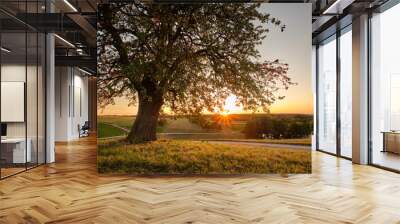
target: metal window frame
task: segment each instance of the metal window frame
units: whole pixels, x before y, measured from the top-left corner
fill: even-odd
[[[368,118],[368,122],[367,126],[368,130],[368,139],[367,137],[368,145],[368,159],[367,164],[371,166],[375,167],[392,172],[400,173],[400,170],[399,170],[373,163],[372,120],[372,63],[372,26],[371,21],[373,17],[373,13],[382,13],[391,8],[399,4],[400,4],[400,0],[389,0],[380,6],[366,11],[368,14],[368,26],[367,35],[368,47],[367,64],[368,68],[367,71],[368,93],[367,97],[368,105],[367,104],[368,109],[367,114]],[[349,160],[353,159],[342,155],[340,145],[336,142],[337,149],[336,154],[324,150],[319,148],[319,112],[319,100],[320,102],[319,93],[319,55],[318,50],[320,43],[325,41],[335,34],[333,34],[317,42],[316,47],[316,94],[316,135],[316,150],[324,153]],[[337,35],[338,30],[336,33],[337,48],[340,44],[340,36],[344,34]],[[341,129],[340,124],[340,118],[338,118],[339,113],[337,113],[337,126]],[[337,131],[337,140],[339,139],[340,144],[340,135],[338,134],[342,130]],[[336,52],[340,63],[340,50]],[[350,24],[343,28],[338,31],[342,31],[352,24],[351,22]],[[340,93],[341,92],[337,92],[335,97],[340,98]],[[340,108],[340,99],[337,102],[337,112],[338,110],[338,105]],[[336,70],[337,74],[340,73],[340,70]],[[336,85],[340,84],[337,79]],[[338,89],[340,90],[340,86]]]
[[[373,55],[372,40],[373,42],[372,33],[373,30],[372,25],[372,20],[374,16],[373,14],[375,13],[379,14],[384,12],[399,4],[400,4],[400,0],[389,0],[377,8],[368,11],[368,19],[367,24],[368,22],[367,39],[368,52],[367,55],[367,67],[368,65],[367,74],[368,89],[367,102],[368,106],[367,117],[368,121],[367,128],[368,135],[367,139],[368,143],[367,161],[368,165],[385,170],[396,173],[400,173],[400,169],[396,169],[386,166],[380,164],[374,163],[373,156],[373,150],[372,115],[373,115],[372,110],[372,104],[373,106],[372,97],[373,92],[372,83],[372,59]]]
[[[47,84],[46,80],[47,76],[47,33],[41,32],[31,27],[27,24],[25,24],[25,30],[21,33],[25,35],[25,67],[24,102],[25,138],[25,168],[22,170],[11,174],[6,176],[2,176],[2,169],[0,166],[0,181],[27,171],[38,167],[42,165],[47,164],[47,126]],[[27,158],[28,138],[28,122],[27,101],[28,61],[28,33],[36,34],[36,137],[36,162],[28,164],[34,166],[28,166]],[[40,52],[43,53],[42,57],[44,60],[44,67],[42,70],[42,80],[44,84],[44,96],[43,102],[44,114],[42,122],[44,123],[44,131],[43,142],[44,140],[43,151],[44,155],[41,155],[44,159],[43,163],[39,163],[39,67],[39,33],[45,34],[41,40],[45,51]],[[2,54],[0,52],[0,83],[1,81]],[[26,0],[21,3],[25,3],[25,10],[27,13],[27,4],[33,0]],[[39,4],[40,0],[36,0],[36,11],[39,12]],[[2,45],[2,33],[0,29],[0,45]],[[0,86],[0,102],[1,100],[1,84]],[[1,157],[1,143],[0,145],[0,159]],[[34,32],[28,32],[28,30],[32,30]],[[0,116],[0,125],[1,123],[1,113]],[[45,10],[47,11],[47,6]],[[1,104],[0,109],[1,111]]]
[[[340,87],[341,81],[340,48],[341,36],[347,32],[351,32],[352,22],[343,27],[340,27],[339,24],[336,24],[336,32],[333,34],[319,41],[316,47],[316,86],[316,119],[316,151],[322,152],[331,155],[348,160],[352,161],[352,158],[342,155],[341,144],[341,119],[340,114],[341,110],[340,106],[341,100],[341,92]],[[319,108],[319,104],[320,99],[319,94],[319,67],[320,69],[319,62],[319,50],[320,44],[329,41],[336,41],[336,84],[335,82],[336,88],[336,149],[335,153],[330,152],[319,147],[319,115],[320,113]]]
[[[330,155],[337,156],[337,154],[330,152],[326,150],[320,148],[319,139],[320,134],[318,133],[320,132],[319,127],[319,117],[320,113],[319,109],[320,101],[320,92],[319,94],[320,86],[320,78],[319,80],[320,74],[319,70],[320,66],[319,59],[320,58],[319,51],[320,45],[325,42],[336,41],[336,54],[337,52],[337,38],[338,40],[336,33],[335,33],[331,35],[318,42],[316,49],[316,86],[317,84],[316,93],[317,93],[316,100],[317,100],[316,105],[317,108],[316,113],[316,142],[316,151],[322,152]],[[337,82],[338,84],[337,79],[336,82],[336,103],[337,101]],[[337,132],[336,134],[336,153],[337,153]],[[337,110],[336,112],[336,124],[337,122]],[[336,70],[336,74],[337,76],[337,72]],[[337,58],[336,61],[337,63]]]

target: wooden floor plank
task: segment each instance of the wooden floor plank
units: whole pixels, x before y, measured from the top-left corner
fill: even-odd
[[[0,223],[172,223],[386,223],[400,223],[400,175],[368,166],[355,165],[348,161],[318,152],[313,152],[313,175],[291,175],[284,177],[277,175],[251,175],[235,177],[165,177],[150,178],[140,177],[98,175],[96,169],[96,142],[94,138],[88,138],[67,144],[57,144],[56,163],[40,167],[4,180],[0,181]]]

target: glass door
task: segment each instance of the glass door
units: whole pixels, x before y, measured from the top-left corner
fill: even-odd
[[[400,171],[400,105],[399,101],[400,91],[400,65],[399,61],[400,43],[400,30],[395,28],[400,20],[400,3],[383,12],[375,14],[371,19],[371,36],[372,43],[371,56],[372,62],[371,79],[370,118],[371,124],[370,135],[372,143],[370,151],[370,161],[375,165],[391,169]]]
[[[37,166],[45,162],[45,61],[46,56],[45,51],[45,35],[36,30],[30,26],[14,18],[8,14],[0,12],[0,84],[0,104],[1,141],[0,148],[0,178],[4,178]],[[9,1],[0,3],[0,7],[10,10],[15,10],[16,13],[36,13],[43,12],[44,1]]]
[[[341,35],[339,39],[340,43],[340,153],[342,157],[352,158],[352,35],[351,26],[350,26],[341,31]]]
[[[27,140],[26,94],[27,86],[27,68],[26,64],[27,58],[27,38],[25,32],[2,32],[1,37],[2,56],[1,61],[1,104],[0,108],[1,112],[1,127],[2,131],[1,142],[1,154],[2,168],[1,172],[3,178],[25,170],[27,163],[31,162],[31,155],[30,144]]]
[[[324,151],[329,153],[336,154],[336,134],[337,130],[336,115],[336,101],[337,89],[336,84],[337,80],[336,63],[336,36],[334,35],[319,45],[318,50],[318,114],[317,118],[318,128],[318,150]]]

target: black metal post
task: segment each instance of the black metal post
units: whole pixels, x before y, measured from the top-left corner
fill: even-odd
[[[341,55],[340,48],[340,40],[341,32],[337,26],[336,37],[336,152],[337,156],[341,157],[341,110],[340,106],[341,102],[341,96],[340,98],[341,92],[340,86],[341,82],[341,64],[340,53]]]

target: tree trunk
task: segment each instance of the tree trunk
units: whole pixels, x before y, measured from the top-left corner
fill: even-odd
[[[152,141],[156,141],[156,132],[159,113],[163,103],[162,97],[158,96],[153,96],[149,101],[149,98],[139,96],[139,103],[138,112],[135,121],[127,138],[128,142],[133,143],[140,143]]]

